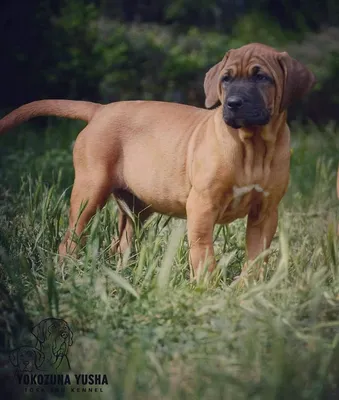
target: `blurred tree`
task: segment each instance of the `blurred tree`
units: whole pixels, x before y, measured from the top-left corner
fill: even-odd
[[[18,0],[6,0],[1,4],[0,17],[0,51],[3,56],[0,65],[0,82],[1,86],[0,107],[13,107],[23,103],[45,97],[89,97],[97,99],[99,70],[91,65],[92,61],[96,54],[96,29],[97,15],[95,5],[99,1],[73,0],[31,0],[27,2],[22,2]]]
[[[85,0],[66,0],[62,2],[58,15],[51,17],[50,46],[50,56],[52,61],[49,67],[45,73],[46,83],[54,97],[66,97],[99,100],[99,93],[98,84],[103,72],[100,61],[101,54],[98,45],[98,11],[94,2],[89,2]]]
[[[22,2],[17,0],[4,0],[0,7],[0,51],[2,55],[0,66],[0,85],[1,89],[0,102],[0,107],[13,106],[35,99],[39,92],[39,96],[47,95],[41,73],[50,65],[51,59],[51,53],[48,51],[50,42],[49,36],[51,27],[50,16],[58,11],[58,1],[46,0],[31,0],[26,2]]]
[[[202,0],[32,0],[24,2],[17,0],[2,0],[0,7],[0,49],[2,56],[0,67],[0,108],[13,107],[35,99],[56,97],[105,101],[142,98],[186,102],[197,105],[203,105],[203,78],[209,67],[219,60],[230,47],[238,47],[249,42],[258,41],[282,49],[291,48],[290,44],[296,42],[290,53],[312,67],[319,79],[318,88],[307,108],[303,105],[297,113],[307,112],[318,118],[325,114],[329,117],[336,116],[337,89],[333,83],[339,73],[338,52],[338,31],[334,27],[339,24],[339,2],[335,0],[326,0],[321,3],[317,0]],[[314,112],[320,99],[328,101],[327,114]],[[322,25],[332,25],[332,29],[324,30]],[[310,35],[309,30],[317,32],[315,36]]]
[[[339,25],[339,2],[335,0],[255,0],[136,0],[101,0],[101,10],[109,18],[122,20],[126,22],[151,22],[164,24],[173,24],[182,31],[192,26],[197,26],[201,28],[217,29],[227,33],[231,32],[233,23],[240,17],[248,13],[263,13],[278,21],[283,29],[303,31],[308,30],[317,30],[323,25]]]
[[[336,0],[325,0],[321,1],[315,0],[258,0],[254,3],[249,0],[246,0],[247,9],[261,10],[265,10],[267,14],[276,19],[280,22],[283,29],[304,31],[305,30],[318,30],[324,25],[339,25],[339,2]]]

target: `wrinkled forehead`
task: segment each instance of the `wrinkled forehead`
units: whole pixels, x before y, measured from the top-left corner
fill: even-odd
[[[68,329],[67,325],[63,322],[59,321],[56,321],[52,323],[49,328],[49,331],[54,331],[58,332],[59,331],[63,331]]]
[[[35,354],[34,353],[33,349],[32,349],[28,347],[26,348],[21,348],[19,353],[21,357],[22,356],[31,357]]]
[[[241,76],[245,76],[252,73],[254,69],[258,69],[266,72],[270,72],[277,62],[276,60],[277,58],[278,52],[271,48],[263,45],[252,45],[248,46],[244,46],[238,49],[230,50],[228,58],[225,65],[224,70]]]

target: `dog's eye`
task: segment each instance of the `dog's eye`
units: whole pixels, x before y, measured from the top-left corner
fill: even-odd
[[[222,82],[225,83],[230,81],[231,79],[230,75],[224,75],[222,78]]]
[[[252,76],[252,80],[256,81],[254,82],[259,82],[270,81],[270,79],[267,75],[261,74],[256,74]]]

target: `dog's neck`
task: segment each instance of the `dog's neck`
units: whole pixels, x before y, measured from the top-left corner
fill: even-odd
[[[53,349],[53,344],[49,342],[46,342],[41,344],[41,351],[44,353],[46,361],[50,361],[54,358]]]
[[[225,134],[231,134],[236,142],[239,144],[239,149],[242,155],[243,170],[248,181],[253,184],[260,180],[266,181],[269,176],[272,162],[277,148],[279,148],[285,140],[283,136],[286,134],[286,124],[287,118],[286,111],[277,115],[274,115],[269,123],[264,126],[256,126],[236,129],[226,126],[224,121],[219,116],[219,120],[221,123],[221,130],[225,132]]]
[[[273,118],[267,125],[259,127],[253,127],[252,129],[242,128],[238,130],[238,135],[243,147],[243,158],[245,175],[255,181],[261,176],[263,177],[263,181],[266,182],[269,178],[272,161],[275,155],[276,150],[281,145],[282,135],[284,134],[286,125],[286,112]]]
[[[277,141],[279,135],[283,129],[286,123],[287,119],[286,111],[277,115],[274,115],[268,124],[263,126],[243,127],[236,130],[239,137],[242,142],[247,139],[251,139],[252,141],[261,140],[267,143],[273,143]]]

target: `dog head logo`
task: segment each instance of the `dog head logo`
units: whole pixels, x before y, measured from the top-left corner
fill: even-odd
[[[37,340],[36,344],[36,348],[44,354],[45,358],[42,366],[46,369],[58,369],[62,361],[66,361],[69,368],[69,361],[67,355],[69,346],[73,345],[73,334],[67,322],[61,319],[52,318],[48,318],[43,320],[33,328],[32,333]]]
[[[34,372],[40,368],[44,361],[45,357],[43,353],[37,349],[33,347],[27,346],[21,346],[11,351],[9,355],[9,359],[13,366],[16,367],[16,371],[21,373],[28,372]]]
[[[301,98],[308,93],[315,83],[315,78],[312,72],[299,62],[291,57],[285,52],[280,52],[268,46],[254,43],[236,49],[232,49],[225,54],[224,58],[207,72],[204,83],[204,88],[206,97],[205,106],[211,108],[220,102],[223,108],[223,117],[226,124],[237,129],[243,127],[260,126],[268,124],[273,116],[282,113],[293,102]]]

